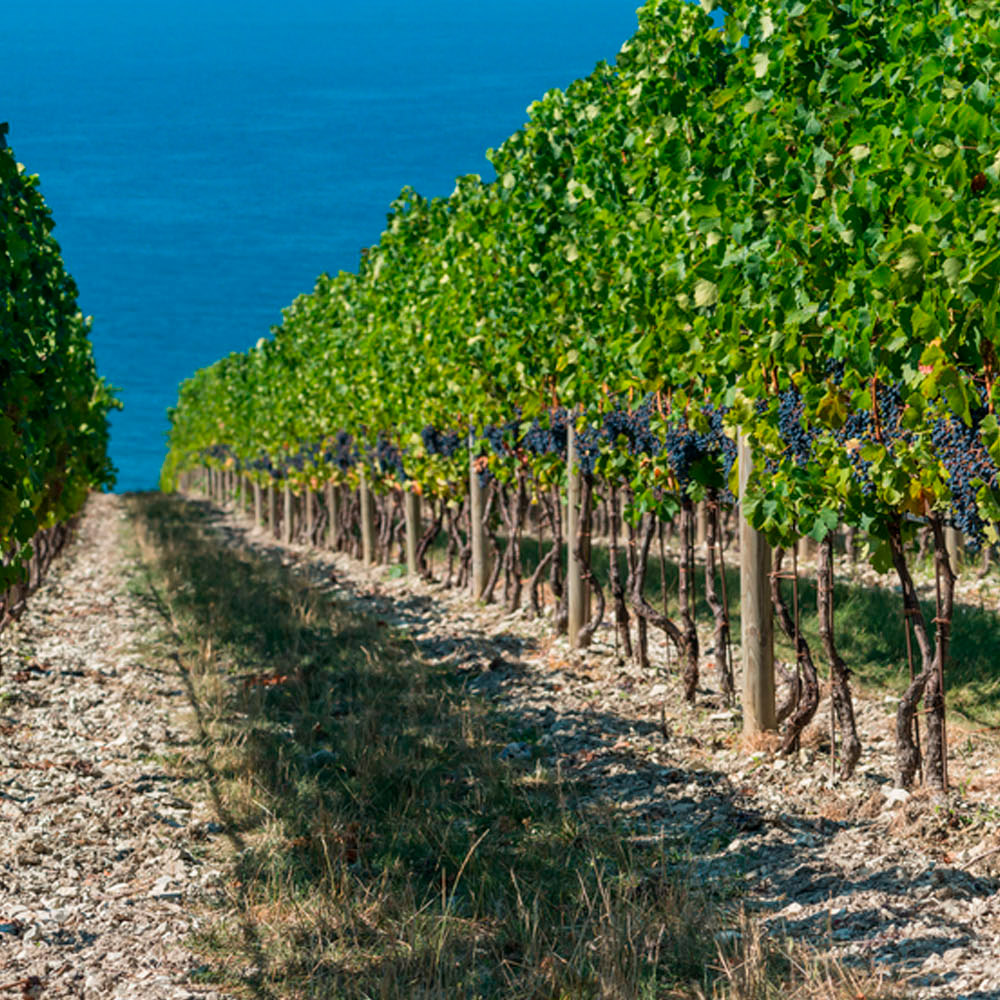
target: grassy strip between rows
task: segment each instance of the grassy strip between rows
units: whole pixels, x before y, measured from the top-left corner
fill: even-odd
[[[469,695],[443,665],[421,660],[408,637],[307,584],[277,561],[237,549],[208,528],[204,507],[151,493],[128,498],[132,528],[143,566],[133,586],[164,615],[165,636],[150,642],[180,665],[200,736],[196,750],[175,766],[203,778],[234,849],[228,856],[227,897],[193,945],[205,956],[206,979],[236,993],[260,997],[387,998],[654,998],[886,997],[898,995],[817,957],[765,939],[740,913],[738,897],[721,898],[690,882],[687,859],[668,843],[633,836],[616,816],[578,807],[575,785],[534,762],[501,762],[497,751],[518,736],[518,719]]]

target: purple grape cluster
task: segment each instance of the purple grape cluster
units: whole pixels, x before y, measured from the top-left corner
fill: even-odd
[[[343,430],[339,430],[332,437],[327,439],[326,448],[322,456],[324,461],[329,465],[334,465],[343,472],[347,471],[357,463],[359,455],[352,436]]]
[[[605,415],[603,425],[599,432],[603,440],[613,445],[623,443],[627,451],[634,456],[643,455],[658,455],[664,445],[651,430],[651,421],[654,399],[653,395],[647,395],[637,408],[616,407]]]
[[[421,436],[427,455],[439,455],[445,458],[452,458],[462,446],[463,436],[456,432],[442,432],[428,424],[421,432]]]
[[[520,446],[520,422],[517,414],[512,418],[501,424],[485,426],[480,437],[487,442],[495,455],[503,457],[514,453]]]
[[[537,456],[554,455],[565,458],[567,446],[567,412],[564,408],[553,407],[542,417],[535,418],[523,438],[522,445],[525,450]]]
[[[984,404],[972,410],[971,426],[956,417],[938,419],[931,425],[931,440],[937,454],[948,473],[952,504],[950,512],[952,523],[965,535],[972,549],[979,549],[984,539],[984,523],[975,497],[980,483],[995,491],[1000,483],[1000,471],[986,449],[981,436],[981,423],[989,412]],[[985,390],[980,390],[981,404],[985,403]]]
[[[860,444],[881,442],[891,454],[895,442],[909,440],[909,433],[902,427],[902,418],[905,407],[900,383],[880,383],[876,387],[875,400],[878,418],[876,423],[876,411],[871,409],[855,410],[847,418],[844,424],[835,433],[835,438],[841,446],[854,441]],[[862,458],[859,447],[853,447],[848,453],[854,476],[864,496],[871,496],[875,490],[870,474],[871,463]]]
[[[817,431],[803,422],[804,405],[801,394],[797,388],[793,386],[780,394],[778,398],[778,429],[785,446],[782,458],[792,461],[799,465],[806,465],[812,457],[814,443],[818,435]]]
[[[376,440],[376,445],[374,451],[370,453],[369,458],[381,471],[384,476],[395,478],[399,482],[405,482],[407,478],[400,449],[385,434],[379,434]]]

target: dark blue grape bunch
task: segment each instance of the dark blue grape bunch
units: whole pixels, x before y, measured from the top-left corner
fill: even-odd
[[[902,419],[905,408],[902,385],[898,382],[888,383],[879,382],[875,391],[875,409],[861,409],[852,411],[839,429],[834,432],[835,440],[842,446],[849,446],[848,455],[854,477],[864,497],[874,495],[875,487],[870,475],[871,463],[860,456],[864,444],[880,443],[892,454],[894,445],[910,440],[910,433],[903,428]]]
[[[980,390],[980,405],[971,410],[972,424],[968,425],[961,419],[952,416],[936,419],[931,426],[931,441],[936,453],[949,475],[949,484],[952,501],[950,515],[953,525],[964,534],[973,549],[978,549],[983,542],[985,524],[980,514],[976,497],[979,482],[996,491],[1000,471],[988,452],[982,439],[981,425],[988,412],[984,390]]]
[[[451,458],[458,452],[463,442],[463,436],[456,432],[443,432],[439,431],[431,425],[427,425],[421,432],[421,436],[427,455],[439,455],[445,458]]]
[[[602,437],[600,428],[587,427],[576,433],[576,455],[581,473],[592,477],[601,451]]]
[[[819,433],[804,422],[804,403],[798,388],[793,386],[781,392],[778,398],[778,431],[786,447],[781,457],[803,466],[809,463],[812,457],[814,444]]]
[[[841,386],[846,369],[846,362],[842,359],[834,359],[832,358],[827,360],[824,366],[824,373],[827,379],[837,386]]]
[[[684,489],[690,484],[692,467],[703,455],[697,445],[696,436],[684,422],[677,422],[668,427],[664,437],[664,449],[669,465],[680,488]]]
[[[705,455],[713,456],[720,465],[723,483],[727,484],[720,492],[720,499],[725,504],[734,504],[736,499],[728,486],[732,470],[737,458],[738,451],[737,442],[726,434],[724,428],[724,420],[728,412],[728,407],[717,407],[712,404],[706,404],[701,410],[708,422],[709,430],[699,435],[696,443]]]
[[[253,468],[252,463],[243,461],[232,448],[224,444],[215,444],[200,452],[201,457],[206,460],[211,459],[224,463],[234,470],[242,472]]]
[[[525,433],[521,444],[524,450],[534,455],[566,455],[566,412],[559,408],[553,408],[543,415],[535,418]]]
[[[852,468],[852,475],[859,486],[863,496],[871,496],[874,492],[874,484],[870,476],[871,463],[861,457],[861,445],[875,440],[874,421],[871,410],[855,410],[850,413],[845,422],[835,433],[835,438],[840,445],[845,446],[851,443],[851,447],[847,452]]]
[[[352,436],[344,430],[338,430],[329,443],[327,453],[331,457],[326,460],[336,465],[341,472],[346,472],[356,465],[360,457],[357,447]]]
[[[401,451],[396,444],[383,434],[379,434],[376,441],[376,445],[373,453],[370,457],[380,470],[383,476],[395,478],[399,482],[406,482],[406,475]]]
[[[484,428],[481,436],[489,445],[494,454],[500,457],[506,457],[515,453],[521,448],[520,421],[520,412],[515,412],[514,416],[502,424],[494,425],[489,425]]]
[[[553,455],[565,459],[567,444],[567,414],[564,408],[553,407],[540,417],[535,418],[523,437],[522,446],[526,451],[538,456]]]
[[[654,396],[649,393],[635,409],[618,404],[606,413],[601,430],[602,437],[612,446],[617,446],[623,438],[626,449],[632,456],[645,455],[655,456],[662,451],[663,443],[652,431],[651,420],[653,414]]]

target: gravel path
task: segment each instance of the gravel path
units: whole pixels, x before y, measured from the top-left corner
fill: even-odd
[[[163,657],[143,652],[143,639],[163,628],[163,622],[126,588],[137,567],[122,542],[123,502],[118,496],[93,496],[87,504],[74,541],[53,567],[22,619],[0,637],[3,671],[0,677],[0,809],[5,831],[0,847],[0,986],[37,976],[43,997],[173,999],[204,997],[208,991],[189,985],[199,963],[183,945],[198,923],[196,913],[220,875],[204,858],[206,843],[219,829],[199,802],[200,789],[175,778],[162,762],[189,743],[183,721],[187,702],[178,672],[162,668]]]

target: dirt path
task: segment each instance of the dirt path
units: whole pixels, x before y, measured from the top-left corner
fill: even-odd
[[[0,688],[0,807],[5,833],[0,848],[0,986],[36,975],[46,998],[77,997],[96,1000],[206,997],[207,991],[191,985],[199,963],[183,944],[199,924],[199,913],[219,875],[203,858],[205,843],[220,831],[199,801],[199,790],[176,777],[169,765],[171,756],[190,742],[183,721],[187,697],[177,674],[147,642],[163,626],[128,586],[138,568],[124,541],[124,503],[119,496],[95,496],[88,502],[74,541],[55,565],[21,621],[3,634]]]
[[[574,657],[545,624],[470,603],[463,595],[360,567],[346,557],[281,547],[230,512],[214,522],[234,545],[247,545],[281,559],[364,612],[406,632],[425,658],[446,662],[477,692],[520,723],[498,755],[513,762],[535,761],[583,780],[582,805],[615,803],[641,839],[661,838],[676,858],[689,858],[696,879],[743,893],[775,933],[794,935],[895,981],[908,976],[912,997],[1000,999],[1000,905],[998,901],[1000,790],[995,743],[985,735],[952,730],[953,780],[959,790],[946,802],[890,795],[892,699],[860,699],[858,715],[865,751],[856,779],[842,784],[829,781],[821,724],[811,732],[799,760],[786,760],[741,748],[733,718],[710,688],[702,689],[696,710],[685,708],[673,676],[648,676],[616,658],[607,629],[587,654]],[[185,688],[162,637],[163,622],[128,583],[140,570],[126,543],[123,500],[112,496],[91,499],[74,542],[55,567],[22,621],[3,636],[0,684],[0,806],[8,834],[0,845],[0,985],[37,975],[47,997],[182,998],[214,996],[197,982],[199,962],[185,946],[222,879],[211,845],[220,834],[198,782],[178,779],[170,758],[190,749]],[[666,661],[654,640],[653,662]]]

